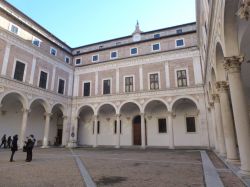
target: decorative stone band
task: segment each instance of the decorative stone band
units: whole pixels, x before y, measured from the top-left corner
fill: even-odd
[[[217,82],[216,83],[216,88],[218,91],[219,92],[224,92],[228,90],[229,88],[229,86],[227,82],[225,81],[219,81]]]
[[[220,99],[218,94],[212,94],[212,98],[214,102],[215,103],[219,103],[220,101]]]
[[[233,56],[231,57],[225,57],[224,60],[224,66],[225,70],[229,72],[230,73],[239,73],[241,69],[241,64],[244,60],[244,57],[242,56]]]
[[[250,15],[250,0],[243,0],[243,2],[241,4],[239,9],[236,13],[237,17],[238,15],[240,19],[244,19],[248,20]]]

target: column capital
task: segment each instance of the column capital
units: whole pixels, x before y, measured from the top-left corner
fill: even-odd
[[[243,2],[241,3],[239,8],[237,12],[236,13],[237,16],[241,19],[246,19],[244,20],[248,21],[250,14],[250,0],[243,0]]]
[[[224,66],[225,70],[229,72],[230,73],[238,72],[239,73],[241,69],[241,65],[244,61],[244,56],[233,56],[231,57],[225,57],[224,60]]]
[[[220,101],[220,99],[218,94],[212,94],[212,98],[214,102],[215,103],[219,103]]]
[[[117,114],[114,116],[118,117],[121,117],[121,114]]]
[[[53,113],[49,113],[45,112],[44,115],[46,117],[50,117],[54,114]]]
[[[219,92],[224,92],[228,90],[229,88],[229,86],[227,82],[225,81],[219,81],[217,82],[216,83],[216,88],[218,91]]]
[[[176,114],[175,113],[171,111],[167,111],[167,113],[166,111],[167,117],[176,117]]]
[[[24,113],[30,113],[31,111],[31,110],[26,108],[23,108],[20,110]]]

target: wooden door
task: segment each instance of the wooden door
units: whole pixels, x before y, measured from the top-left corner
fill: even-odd
[[[133,124],[133,129],[134,141],[134,145],[141,145],[141,124],[140,123],[137,123]]]
[[[57,134],[57,144],[60,145],[62,144],[62,129],[58,129]]]

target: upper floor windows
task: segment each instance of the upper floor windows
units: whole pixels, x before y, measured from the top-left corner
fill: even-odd
[[[91,83],[89,82],[84,82],[83,85],[83,96],[90,96],[90,91]]]
[[[183,32],[182,29],[177,29],[176,32],[177,34],[181,34]]]
[[[75,52],[77,53],[75,54],[80,54],[80,50],[79,50]]]
[[[65,80],[61,79],[59,79],[58,84],[58,93],[60,94],[64,94],[65,90]]]
[[[105,79],[107,80],[103,80],[103,94],[111,94],[111,79]]]
[[[158,90],[159,88],[159,74],[157,73],[152,73],[154,74],[149,74],[149,89],[152,90]]]
[[[118,58],[118,52],[117,51],[113,51],[111,52],[110,53],[110,59],[113,59]]]
[[[98,55],[93,55],[92,58],[92,62],[98,62],[99,60],[99,55],[97,54]]]
[[[138,53],[138,48],[131,48],[130,51],[130,55],[137,55]]]
[[[185,46],[184,39],[177,39],[176,42],[176,47],[181,47]]]
[[[125,83],[125,92],[133,92],[134,90],[134,81],[132,80],[134,80],[133,76],[132,76],[125,77],[125,81],[124,79]]]
[[[35,37],[33,37],[32,44],[38,47],[40,47],[41,41],[41,40]]]
[[[57,50],[55,48],[51,47],[50,50],[50,54],[54,56],[58,55],[57,54]]]
[[[70,62],[70,58],[67,56],[65,56],[65,62],[69,64]]]
[[[158,33],[156,34],[154,34],[154,38],[160,38],[160,34]]]
[[[157,44],[152,44],[152,51],[159,51],[160,49],[160,43],[155,43]]]
[[[81,63],[81,58],[76,58],[75,61],[75,65],[80,65]]]
[[[186,87],[187,85],[187,74],[186,70],[178,70],[176,71],[177,75],[177,86],[180,87]]]
[[[40,88],[47,89],[48,85],[48,73],[44,71],[40,71],[39,85],[38,83],[38,85]]]
[[[14,74],[13,78],[16,80],[20,81],[24,81],[25,66],[25,63],[19,62],[21,61],[16,61],[15,67]]]
[[[17,34],[18,34],[19,30],[19,29],[16,25],[12,24],[11,23],[9,29],[12,33]]]

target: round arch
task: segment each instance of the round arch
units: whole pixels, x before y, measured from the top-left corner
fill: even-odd
[[[125,101],[119,106],[117,112],[118,110],[118,114],[122,113],[121,112],[122,107],[127,104],[130,103],[132,103],[136,105],[139,109],[142,114],[143,111],[141,106],[137,101],[131,100],[127,100],[129,101]]]
[[[0,104],[2,104],[3,99],[9,95],[16,95],[18,99],[19,99],[23,106],[23,108],[27,109],[29,108],[28,101],[28,100],[24,94],[20,92],[16,91],[8,91],[10,92],[5,92],[0,98]]]
[[[59,103],[55,103],[51,108],[51,114],[53,110],[55,107],[58,107],[61,111],[63,114],[64,116],[65,114],[65,108],[66,108],[63,104]]]
[[[114,103],[108,102],[106,102],[101,104],[97,107],[96,112],[96,114],[98,114],[100,110],[104,105],[108,105],[114,108],[115,112],[115,114],[118,114],[118,112],[117,108]]]
[[[29,102],[29,109],[31,107],[34,102],[38,102],[44,107],[45,111],[45,112],[49,113],[52,109],[50,105],[45,99],[40,97],[37,97],[33,99]]]
[[[77,110],[77,115],[78,117],[80,113],[83,108],[87,107],[91,108],[92,112],[93,110],[94,115],[96,115],[96,111],[92,105],[88,104],[83,104],[85,105],[81,105]]]
[[[198,101],[194,98],[190,96],[180,96],[176,98],[175,98],[172,102],[170,106],[170,111],[172,111],[174,106],[179,100],[184,99],[188,99],[192,101],[196,106],[199,111],[199,107],[200,108]]]
[[[168,103],[164,100],[160,98],[156,98],[158,99],[150,99],[146,102],[145,103],[142,107],[142,111],[145,112],[145,110],[148,105],[149,104],[154,101],[158,101],[165,105],[167,110],[169,109],[169,107]]]

